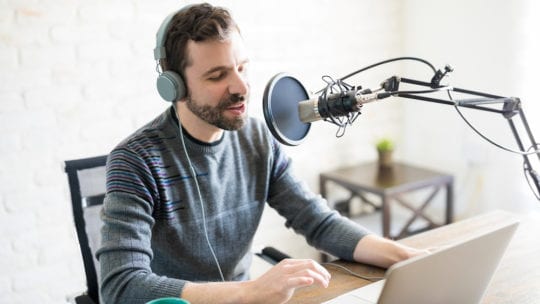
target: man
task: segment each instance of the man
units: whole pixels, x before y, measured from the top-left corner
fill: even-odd
[[[238,28],[227,11],[207,4],[189,6],[178,12],[170,22],[165,45],[167,57],[161,62],[162,68],[179,73],[186,85],[187,94],[174,102],[172,107],[118,145],[110,154],[107,172],[107,193],[102,214],[104,225],[102,232],[102,246],[97,253],[101,267],[101,296],[105,303],[142,303],[158,297],[182,297],[193,303],[283,303],[290,299],[296,288],[315,284],[326,288],[331,276],[322,266],[311,260],[284,260],[259,278],[249,280],[248,271],[251,260],[250,246],[266,202],[286,218],[286,225],[304,236],[310,244],[341,258],[385,267],[422,252],[376,236],[329,209],[325,201],[308,190],[292,175],[289,160],[261,122],[246,116],[250,90],[247,76],[249,59]]]

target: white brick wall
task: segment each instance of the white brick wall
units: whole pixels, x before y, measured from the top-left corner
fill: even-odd
[[[66,297],[84,289],[84,275],[72,221],[67,180],[63,168],[63,160],[105,154],[124,137],[162,111],[167,106],[154,91],[156,73],[152,53],[155,31],[165,16],[185,1],[116,0],[106,1],[0,0],[0,293],[0,303],[63,303]],[[260,104],[264,87],[271,76],[282,71],[290,72],[303,80],[307,88],[314,91],[322,87],[321,75],[326,74],[337,77],[381,59],[402,55],[402,33],[408,19],[402,13],[402,1],[384,1],[325,0],[317,1],[251,1],[229,0],[212,2],[230,8],[241,27],[252,56],[252,115],[262,117]],[[363,115],[341,140],[334,139],[335,129],[321,123],[313,125],[310,137],[302,147],[287,149],[295,161],[297,172],[316,191],[318,172],[343,165],[375,158],[372,143],[379,136],[390,135],[400,140],[403,119],[398,102],[365,107]],[[299,237],[283,228],[283,221],[272,212],[267,212],[255,245],[273,244],[297,257],[316,256]],[[373,87],[387,75],[387,70],[355,78],[352,83]]]
[[[67,180],[63,168],[63,160],[92,156],[106,153],[123,138],[168,106],[158,98],[154,88],[156,73],[152,53],[155,31],[164,17],[179,5],[178,1],[139,1],[131,0],[99,1],[5,0],[0,2],[0,187],[0,303],[63,303],[67,296],[84,290],[84,274],[72,221]],[[398,1],[359,3],[355,1],[322,1],[315,3],[306,0],[263,3],[256,1],[217,1],[213,3],[229,7],[240,24],[253,58],[252,82],[253,94],[251,114],[262,117],[260,102],[265,83],[277,72],[286,71],[296,73],[313,91],[321,87],[320,76],[327,73],[337,77],[359,66],[386,55],[399,52],[399,23],[388,17],[398,14]],[[291,155],[296,159],[299,173],[315,188],[317,171],[368,157],[357,152],[367,150],[357,142],[370,143],[370,136],[358,141],[359,135],[342,140],[344,148],[337,154],[316,135],[332,136],[334,130],[314,127],[313,138],[301,149],[291,149]],[[283,228],[283,221],[269,211],[255,244],[280,243],[279,247],[296,256],[315,256],[297,236]],[[382,33],[368,49],[362,41],[376,33]],[[319,160],[307,156],[313,150],[319,150]],[[354,132],[368,133],[357,128]],[[389,124],[389,129],[395,128],[396,124]]]

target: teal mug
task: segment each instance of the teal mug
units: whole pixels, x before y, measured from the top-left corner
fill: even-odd
[[[150,301],[145,304],[189,304],[189,302],[183,299],[179,298],[167,297],[169,298],[161,298]]]

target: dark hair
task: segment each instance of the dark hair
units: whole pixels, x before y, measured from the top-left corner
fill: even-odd
[[[163,70],[172,70],[184,77],[184,69],[191,64],[189,54],[187,54],[187,44],[189,40],[199,42],[213,40],[222,41],[228,38],[232,30],[240,31],[237,25],[227,10],[220,7],[215,7],[207,3],[192,5],[179,11],[172,19],[168,29],[165,44],[167,58],[161,62]]]

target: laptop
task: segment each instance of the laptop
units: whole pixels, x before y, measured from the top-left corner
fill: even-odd
[[[469,238],[438,249],[434,252],[429,254],[412,258],[395,264],[388,269],[385,275],[385,279],[348,292],[324,303],[328,304],[373,303],[385,304],[390,303],[413,303],[417,304],[448,303],[479,303],[519,223],[515,219],[488,229]]]

